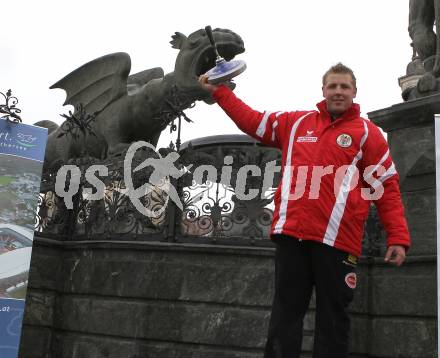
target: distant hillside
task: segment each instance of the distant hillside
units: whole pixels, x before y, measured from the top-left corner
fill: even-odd
[[[25,172],[34,174],[41,175],[41,166],[42,166],[41,162],[6,154],[0,154],[0,177],[6,175],[12,175],[10,176],[21,174]]]

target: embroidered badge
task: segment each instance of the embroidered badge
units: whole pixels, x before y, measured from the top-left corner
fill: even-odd
[[[349,254],[348,259],[349,262],[355,265],[357,264],[357,257],[353,255]]]
[[[357,279],[356,273],[352,272],[350,273],[348,273],[345,277],[345,281],[348,287],[352,289],[356,289]]]
[[[342,261],[343,263],[344,264],[353,267],[357,267],[357,257],[353,255],[349,254],[348,254],[347,258]]]
[[[352,139],[350,135],[346,134],[342,134],[338,136],[336,141],[339,146],[344,148],[349,147],[352,143]]]

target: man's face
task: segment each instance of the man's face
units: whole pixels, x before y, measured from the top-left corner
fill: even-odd
[[[353,83],[352,78],[350,74],[343,74],[331,73],[327,75],[325,83],[322,88],[324,97],[327,104],[327,108],[328,112],[332,115],[341,115],[353,104],[353,100],[356,96],[357,91]]]

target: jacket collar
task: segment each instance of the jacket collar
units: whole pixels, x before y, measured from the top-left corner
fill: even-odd
[[[360,108],[359,104],[355,103],[353,103],[350,108],[347,109],[339,119],[350,119],[359,118],[360,116]],[[327,112],[327,107],[326,100],[322,100],[321,102],[317,103],[317,107],[320,113],[323,117],[323,118],[331,120],[331,117],[328,111]]]

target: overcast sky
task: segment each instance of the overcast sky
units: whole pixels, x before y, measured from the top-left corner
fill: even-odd
[[[10,87],[18,98],[24,123],[33,123],[46,119],[61,123],[60,113],[66,113],[70,107],[63,107],[65,92],[58,89],[50,91],[48,87],[79,66],[100,56],[119,51],[127,52],[131,57],[133,73],[154,67],[162,67],[166,73],[173,71],[177,50],[171,48],[169,42],[173,33],[179,31],[187,35],[207,25],[231,29],[243,38],[247,50],[236,58],[246,61],[248,69],[236,79],[236,94],[258,110],[283,110],[314,109],[316,103],[322,99],[321,86],[322,74],[333,64],[342,61],[354,70],[358,80],[358,102],[365,117],[368,112],[402,102],[398,78],[404,74],[412,53],[408,31],[408,0],[373,0],[365,1],[343,0],[283,1],[167,1],[85,1],[74,1],[9,2],[10,11],[2,16],[0,71],[0,92],[6,92]],[[240,132],[217,106],[198,103],[195,108],[185,112],[196,123],[190,124],[184,123],[182,141],[209,135]],[[172,138],[165,130],[158,146],[166,146]]]

